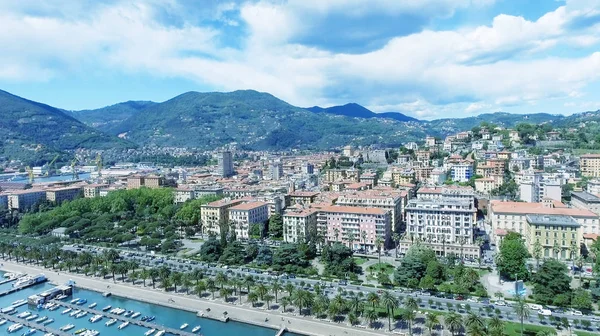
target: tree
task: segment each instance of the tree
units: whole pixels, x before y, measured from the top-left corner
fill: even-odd
[[[398,306],[398,301],[396,297],[391,294],[387,291],[384,291],[381,296],[381,302],[382,306],[386,309],[388,320],[389,331],[391,331],[391,319],[393,316],[394,312],[394,308]]]
[[[435,329],[440,324],[439,315],[436,313],[429,313],[429,314],[425,316],[425,326],[428,330],[430,336],[434,335],[433,334],[433,329]]]
[[[370,292],[371,293],[367,294],[366,301],[371,304],[374,309],[376,305],[379,304],[380,299],[379,295],[376,294],[378,293]]]
[[[535,258],[536,262],[536,270],[539,269],[539,264],[542,257],[543,248],[539,240],[537,240],[534,242],[533,251],[533,257]]]
[[[208,262],[217,262],[221,255],[223,250],[220,242],[214,237],[210,237],[201,247],[199,253],[201,260]]]
[[[267,266],[272,264],[273,260],[273,251],[266,245],[261,245],[258,250],[258,253],[256,258],[255,261],[259,266]]]
[[[484,330],[486,326],[484,320],[479,316],[472,312],[469,312],[464,319],[464,323],[467,328],[478,330]]]
[[[526,261],[529,257],[529,254],[523,242],[522,236],[519,233],[511,232],[505,236],[500,245],[500,250],[496,261],[498,270],[501,276],[514,281],[516,275],[520,281],[528,279],[529,275],[526,265]]]
[[[447,314],[444,319],[444,323],[453,336],[459,331],[461,330],[463,326],[462,321],[462,316],[454,312],[450,312],[452,313]]]
[[[345,277],[347,273],[354,273],[358,272],[360,268],[355,263],[352,250],[346,246],[340,243],[335,243],[330,246],[324,247],[322,253],[321,260],[325,265],[325,273],[339,277]]]
[[[528,319],[530,315],[530,313],[529,309],[527,305],[523,299],[519,298],[519,300],[514,304],[513,308],[516,314],[519,318],[520,320],[521,336],[523,336],[524,330],[524,319]]]
[[[378,315],[377,311],[376,311],[373,309],[368,309],[364,312],[364,316],[369,323],[370,326],[374,326],[372,325],[377,321],[379,316]]]
[[[497,316],[493,316],[488,322],[488,324],[487,328],[491,336],[503,336],[504,334],[504,322],[501,318]]]
[[[283,286],[276,280],[271,284],[271,288],[270,288],[273,293],[275,297],[275,301],[277,304],[278,298],[277,300],[278,294],[279,292],[283,290]]]
[[[547,259],[540,267],[533,278],[534,286],[533,292],[535,301],[544,304],[553,304],[558,305],[564,298],[563,294],[568,297],[570,297],[571,290],[570,285],[571,280],[568,274],[568,269],[562,262],[552,259]]]
[[[407,322],[409,329],[409,335],[412,335],[412,327],[414,322],[416,318],[416,312],[410,309],[405,309],[401,314],[401,318],[405,321]]]
[[[377,247],[378,257],[378,263],[381,264],[381,249],[383,245],[383,241],[381,237],[377,237],[375,241],[376,249]]]
[[[268,229],[269,235],[275,238],[282,238],[283,236],[283,219],[281,215],[277,213],[274,213],[269,219]]]
[[[581,288],[577,288],[573,293],[572,299],[571,303],[572,307],[581,310],[588,310],[588,311],[592,310],[592,296],[590,292]]]

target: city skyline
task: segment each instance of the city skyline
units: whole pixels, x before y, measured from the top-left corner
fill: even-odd
[[[428,0],[406,4],[395,1],[306,1],[206,1],[199,6],[187,1],[86,1],[65,5],[30,2],[8,2],[0,4],[0,17],[7,28],[0,35],[4,48],[0,88],[30,99],[67,109],[96,108],[128,100],[162,101],[187,91],[226,91],[252,89],[268,92],[297,106],[327,106],[356,102],[377,112],[396,111],[422,119],[469,116],[489,112],[533,113],[542,112],[568,114],[600,108],[598,75],[600,68],[599,38],[600,4],[594,0],[546,1],[471,0],[467,1]]]

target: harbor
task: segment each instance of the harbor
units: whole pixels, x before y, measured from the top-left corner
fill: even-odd
[[[0,313],[0,318],[4,319],[8,321],[16,324],[17,323],[22,325],[28,328],[37,330],[38,331],[42,331],[45,333],[51,333],[57,336],[70,336],[70,334],[50,327],[30,321],[28,321],[25,319],[21,319],[11,315]]]

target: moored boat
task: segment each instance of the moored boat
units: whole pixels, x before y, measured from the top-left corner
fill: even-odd
[[[97,303],[95,302],[91,304],[87,307],[92,309],[95,308],[97,305]]]
[[[17,323],[8,327],[7,329],[9,333],[15,332],[23,328],[23,325],[18,323]]]
[[[68,324],[60,328],[61,331],[68,331],[74,328],[76,326],[73,324]]]
[[[115,319],[111,319],[105,323],[105,326],[110,326],[116,323],[118,321]]]
[[[119,330],[126,328],[130,323],[127,321],[119,325],[118,329],[121,329]]]
[[[182,330],[186,329],[189,325],[188,323],[185,323],[180,326],[180,330]]]
[[[153,334],[156,330],[155,329],[151,329],[145,332],[147,333],[144,333],[144,336],[149,336]]]
[[[63,314],[63,315],[68,313],[72,311],[72,309],[70,308],[66,308],[68,309],[63,310],[61,314]]]
[[[45,321],[44,320],[43,325],[47,325],[53,323],[54,321],[54,319],[49,319]]]
[[[201,326],[197,326],[192,329],[192,333],[195,333],[199,331],[200,329],[201,331]]]
[[[109,305],[107,306],[103,308],[102,307],[102,311],[107,311],[111,309],[113,307]]]

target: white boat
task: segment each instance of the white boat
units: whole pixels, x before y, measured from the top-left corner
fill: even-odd
[[[97,305],[97,303],[95,302],[91,304],[87,307],[90,308],[91,308],[91,309],[96,307]]]
[[[94,323],[102,319],[103,317],[104,316],[98,314],[93,316],[88,320],[92,323]]]
[[[11,303],[13,304],[10,305],[17,306],[22,305],[26,303],[27,303],[27,301],[23,299],[19,299],[21,300],[17,300]]]
[[[100,334],[100,332],[96,330],[88,330],[81,335],[86,336],[96,336]]]
[[[34,334],[38,331],[35,329],[29,329],[29,330],[22,334],[21,336],[29,336]]]
[[[57,304],[49,308],[50,311],[53,311],[58,309],[61,307]]]
[[[81,312],[80,310],[76,310],[74,311],[70,311],[72,312],[68,315],[72,317],[75,316]]]
[[[72,311],[72,309],[70,308],[66,308],[68,309],[63,310],[61,314],[63,314],[63,315],[68,313]]]
[[[155,336],[162,336],[167,332],[164,330],[162,330],[158,332]]]
[[[38,323],[41,323],[47,320],[48,318],[47,316],[43,316],[39,318],[34,322]]]
[[[117,321],[116,319],[112,319],[110,320],[105,323],[105,326],[110,326],[116,323]]]
[[[6,319],[2,319],[1,321],[0,319],[0,326],[1,326],[7,323],[8,321]]]
[[[43,324],[46,325],[50,324],[54,322],[54,319],[49,319],[45,321],[44,320]]]
[[[140,316],[141,314],[140,312],[136,312],[132,314],[131,317],[132,318],[136,318]]]
[[[34,320],[34,319],[38,318],[39,315],[38,314],[34,314],[29,316],[25,319],[28,321]]]
[[[44,334],[44,336],[56,336],[54,334],[49,332],[49,333]]]
[[[85,311],[83,311],[79,313],[74,317],[76,318],[80,318],[85,317],[88,313]]]
[[[189,325],[190,324],[185,323],[180,326],[180,330],[182,330],[186,329]]]
[[[75,298],[70,301],[71,304],[75,304],[76,302],[80,300],[80,298]]]
[[[144,336],[149,336],[153,334],[156,330],[155,329],[152,329],[148,330],[145,334],[144,332]]]
[[[127,321],[119,325],[118,329],[122,329],[126,328],[129,324],[129,322]]]
[[[73,324],[68,324],[60,328],[61,331],[67,331],[72,329],[76,326]]]
[[[8,327],[8,329],[7,329],[9,333],[15,332],[21,329],[24,326],[21,324],[17,323]]]
[[[17,315],[18,318],[26,318],[31,315],[31,312],[27,311],[23,312]]]
[[[105,307],[101,310],[103,311],[107,311],[111,309],[113,307],[109,305]]]
[[[192,329],[192,333],[195,333],[201,330],[201,326],[197,326]]]

